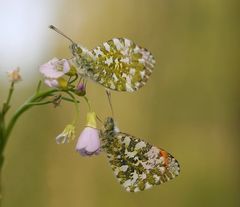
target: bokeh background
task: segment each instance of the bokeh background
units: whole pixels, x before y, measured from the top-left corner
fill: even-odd
[[[23,80],[17,85],[12,105],[12,112],[29,96],[33,93],[38,80],[42,78],[38,71],[39,66],[54,57],[65,58],[70,57],[67,40],[48,29],[48,25],[53,24],[57,26],[76,41],[89,48],[93,48],[99,44],[114,37],[126,37],[147,48],[154,54],[157,62],[155,70],[146,86],[136,93],[113,93],[113,103],[117,121],[121,130],[146,139],[147,141],[165,149],[173,154],[179,161],[182,168],[181,175],[172,181],[144,192],[133,194],[125,192],[115,179],[104,154],[90,158],[80,157],[75,151],[75,141],[67,145],[56,145],[55,138],[72,119],[74,115],[74,107],[70,104],[62,104],[58,109],[51,106],[37,107],[24,114],[16,125],[5,152],[6,161],[3,171],[3,184],[4,192],[3,207],[23,206],[28,207],[61,207],[66,206],[77,207],[81,206],[94,207],[127,207],[162,206],[181,207],[224,206],[233,207],[240,206],[239,125],[240,105],[239,94],[239,53],[239,1],[229,0],[118,0],[51,0],[34,1],[26,0],[0,0],[0,102],[2,103],[9,85],[6,76],[6,71],[17,66],[21,68]],[[110,111],[103,88],[93,83],[88,83],[88,95],[96,112],[102,117],[109,115]],[[77,129],[80,134],[85,122],[86,104],[81,102],[81,122]]]

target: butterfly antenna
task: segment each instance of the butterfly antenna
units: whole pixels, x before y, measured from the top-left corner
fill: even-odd
[[[53,30],[59,34],[63,36],[69,40],[73,43],[75,42],[71,39],[71,38],[66,35],[60,30],[54,26],[52,25],[50,25],[49,28]]]
[[[110,90],[107,89],[105,90],[107,95],[109,104],[111,109],[112,117],[114,117],[114,113],[111,99],[111,94]]]
[[[99,121],[103,124],[104,123],[101,118],[97,115],[96,116],[96,117],[98,120]]]

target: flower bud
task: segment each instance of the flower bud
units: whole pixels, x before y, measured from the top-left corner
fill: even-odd
[[[75,95],[76,94],[80,96],[82,96],[86,95],[86,89],[85,84],[81,83],[76,87],[75,91]]]
[[[20,69],[18,66],[16,69],[10,70],[6,73],[8,73],[8,77],[11,82],[17,82],[21,80],[22,79],[20,73]]]

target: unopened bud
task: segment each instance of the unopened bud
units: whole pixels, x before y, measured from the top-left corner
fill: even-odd
[[[21,80],[22,80],[20,73],[20,69],[18,66],[16,69],[10,70],[7,72],[8,74],[9,81],[13,82],[17,82]]]

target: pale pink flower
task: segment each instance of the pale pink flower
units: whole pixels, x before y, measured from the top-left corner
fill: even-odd
[[[70,66],[67,60],[65,59],[60,60],[56,58],[53,58],[53,59],[46,63],[40,66],[40,73],[41,73],[48,79],[57,79],[61,77],[70,71]]]
[[[100,146],[99,131],[98,129],[90,127],[85,127],[80,136],[77,143],[76,150],[83,156],[90,156],[94,154],[98,154],[100,151]]]
[[[100,151],[100,146],[99,131],[96,126],[96,114],[93,112],[89,112],[87,115],[87,122],[86,126],[80,135],[76,146],[76,150],[83,156],[90,156],[94,154],[98,154]]]

